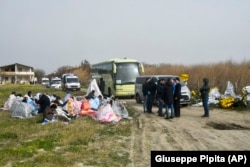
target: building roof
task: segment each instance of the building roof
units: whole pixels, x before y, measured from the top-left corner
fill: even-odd
[[[18,65],[30,68],[34,69],[33,68],[33,67],[26,65],[24,65],[19,63],[15,63],[13,64],[2,66],[0,66],[0,68],[12,66]]]

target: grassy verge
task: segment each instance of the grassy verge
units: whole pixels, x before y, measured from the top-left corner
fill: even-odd
[[[0,134],[0,166],[23,166],[27,167],[32,166],[54,166],[52,167],[61,166],[105,166],[127,166],[130,162],[129,152],[130,150],[130,140],[132,120],[123,120],[116,124],[103,124],[96,121],[89,117],[81,117],[71,121],[68,125],[61,122],[57,122],[49,124],[43,125],[40,123],[41,119],[41,115],[26,119],[18,119],[10,117],[10,111],[0,111],[0,125],[1,129]],[[24,94],[28,91],[31,90],[33,94],[46,92],[47,93],[56,94],[62,97],[66,93],[59,90],[50,89],[42,87],[39,85],[0,85],[0,101],[2,106],[8,98],[9,94],[13,91]]]

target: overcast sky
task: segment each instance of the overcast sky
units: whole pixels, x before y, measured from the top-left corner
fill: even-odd
[[[232,60],[239,63],[250,59],[250,0],[0,0],[0,66],[18,63],[34,67],[36,69],[42,69],[48,74],[56,71],[59,67],[67,65],[72,66],[78,66],[83,60],[87,60],[91,64],[97,63],[112,58],[133,58],[145,63],[154,64],[165,63],[191,65],[210,63],[223,62],[227,60]]]

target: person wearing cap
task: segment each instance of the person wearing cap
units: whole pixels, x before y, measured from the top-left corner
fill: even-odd
[[[204,115],[201,116],[203,117],[209,117],[209,108],[208,103],[209,93],[210,89],[209,82],[208,78],[204,78],[203,81],[203,85],[200,89],[200,92],[203,106],[204,110]]]
[[[176,77],[175,80],[174,96],[174,107],[175,117],[180,117],[180,107],[181,91],[181,86],[179,77]]]
[[[50,104],[52,105],[46,107],[44,112],[43,115],[43,119],[42,123],[44,123],[42,124],[54,121],[56,121],[57,113],[56,108],[57,110],[57,105],[54,103]]]

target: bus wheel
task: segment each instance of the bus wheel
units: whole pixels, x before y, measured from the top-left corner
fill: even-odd
[[[136,101],[137,103],[141,103],[141,100],[138,94],[136,94]]]
[[[108,88],[108,95],[110,98],[112,94],[111,93],[111,88]]]

